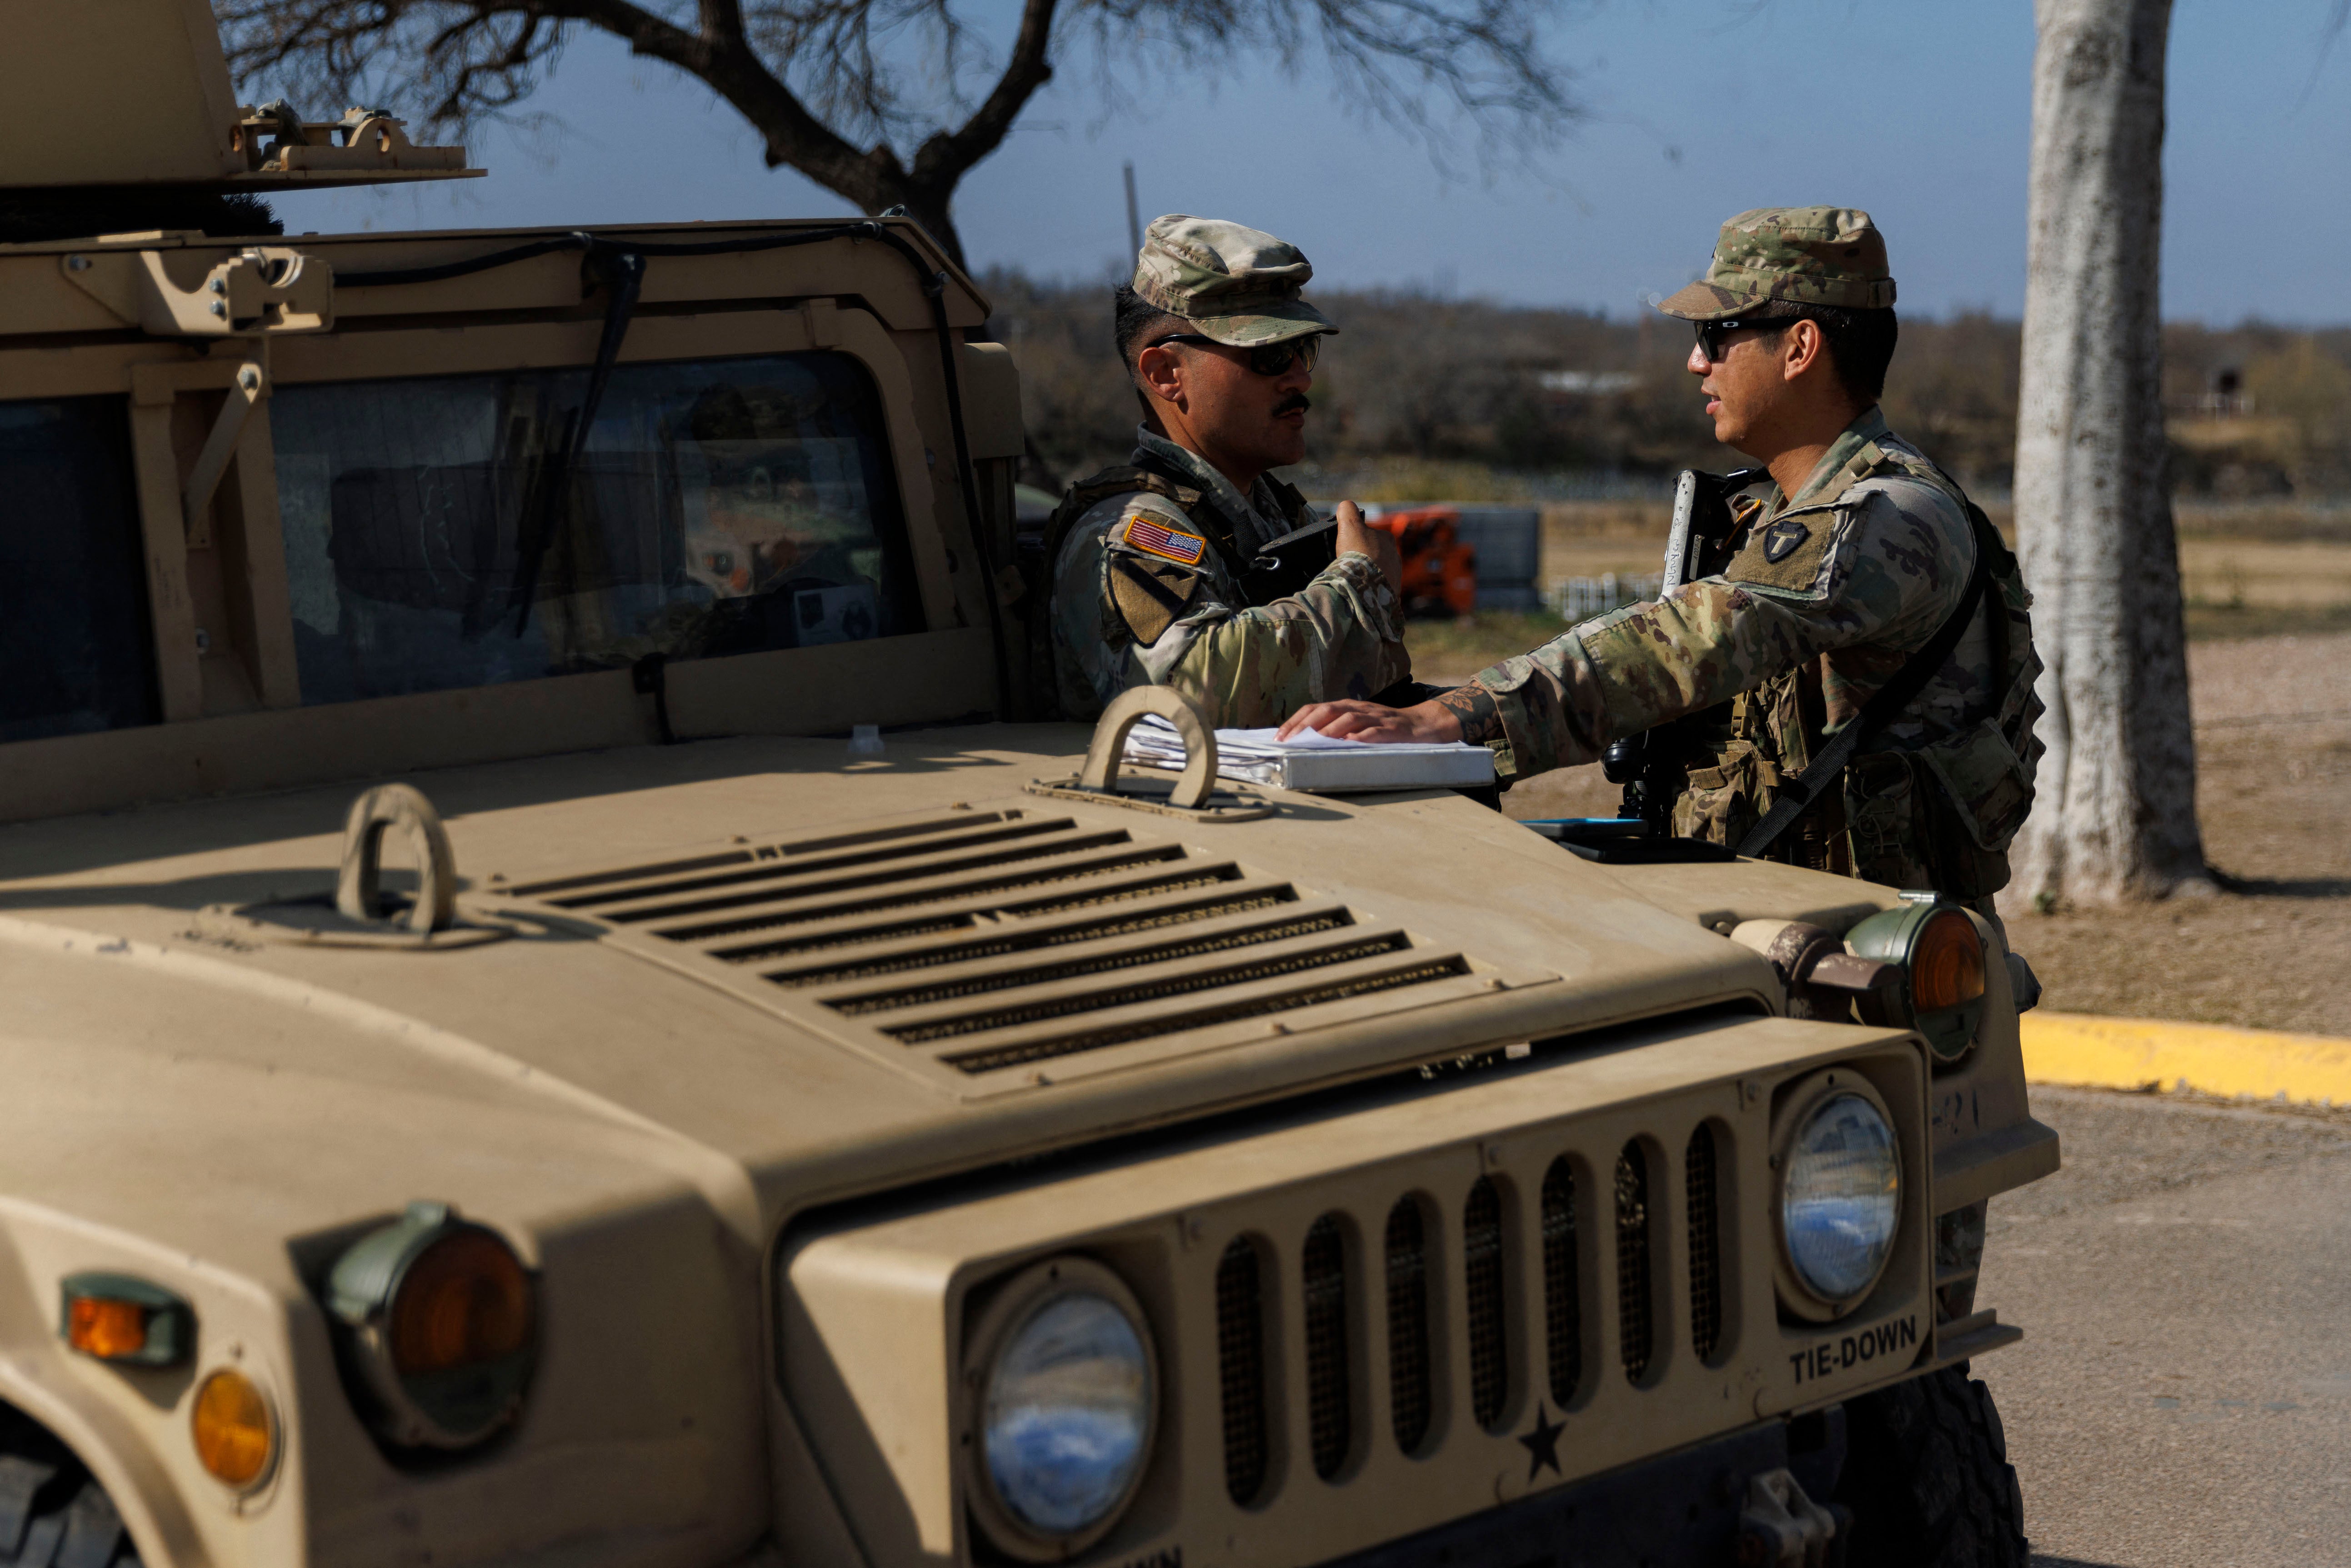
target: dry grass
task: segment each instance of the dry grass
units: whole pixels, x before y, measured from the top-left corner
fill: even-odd
[[[2183,504],[2178,510],[2180,561],[2189,637],[2198,640],[2321,633],[2351,629],[2351,507]],[[1659,501],[1556,502],[1545,506],[1542,580],[1604,574],[1643,575],[1658,570],[1668,518],[1668,505]],[[1490,645],[1465,629],[1444,644],[1447,654]],[[1995,526],[2012,537],[2011,506],[1999,501],[1985,507]]]

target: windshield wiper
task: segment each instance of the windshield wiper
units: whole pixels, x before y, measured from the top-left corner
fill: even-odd
[[[542,476],[526,513],[527,531],[518,541],[517,572],[507,607],[516,612],[515,636],[520,638],[527,629],[545,559],[569,500],[571,479],[587,444],[602,397],[642,290],[646,267],[646,257],[633,250],[617,248],[584,233],[575,236],[587,247],[581,268],[590,281],[607,287],[610,295],[599,346],[581,403],[569,416],[554,465]]]

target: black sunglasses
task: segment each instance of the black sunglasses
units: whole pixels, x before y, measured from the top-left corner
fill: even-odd
[[[1721,362],[1725,350],[1724,339],[1731,333],[1745,329],[1782,330],[1792,323],[1787,319],[1735,319],[1695,322],[1698,348],[1709,363]]]
[[[1318,361],[1321,332],[1301,338],[1244,350],[1246,364],[1253,372],[1271,379],[1286,372],[1295,359],[1311,374]],[[1167,343],[1188,342],[1230,347],[1205,335],[1184,333],[1163,338],[1145,347],[1154,347]]]

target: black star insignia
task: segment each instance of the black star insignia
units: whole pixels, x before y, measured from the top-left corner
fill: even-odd
[[[1562,1474],[1556,1452],[1559,1437],[1565,1428],[1563,1423],[1554,1423],[1550,1418],[1546,1408],[1539,1400],[1537,1423],[1531,1432],[1516,1439],[1527,1448],[1531,1457],[1529,1484],[1532,1483],[1547,1465],[1554,1474]]]

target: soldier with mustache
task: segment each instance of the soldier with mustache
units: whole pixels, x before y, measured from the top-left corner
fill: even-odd
[[[1213,727],[1270,727],[1306,703],[1348,697],[1410,700],[1395,542],[1344,502],[1320,569],[1268,566],[1267,545],[1318,520],[1299,492],[1270,472],[1304,457],[1307,394],[1322,337],[1338,328],[1301,294],[1312,267],[1294,246],[1235,223],[1170,214],[1148,226],[1132,284],[1115,290],[1114,337],[1144,413],[1129,462],[1072,486],[1047,527],[1051,608],[1046,622],[1060,716],[1090,720],[1126,687],[1162,683],[1187,696]]]

